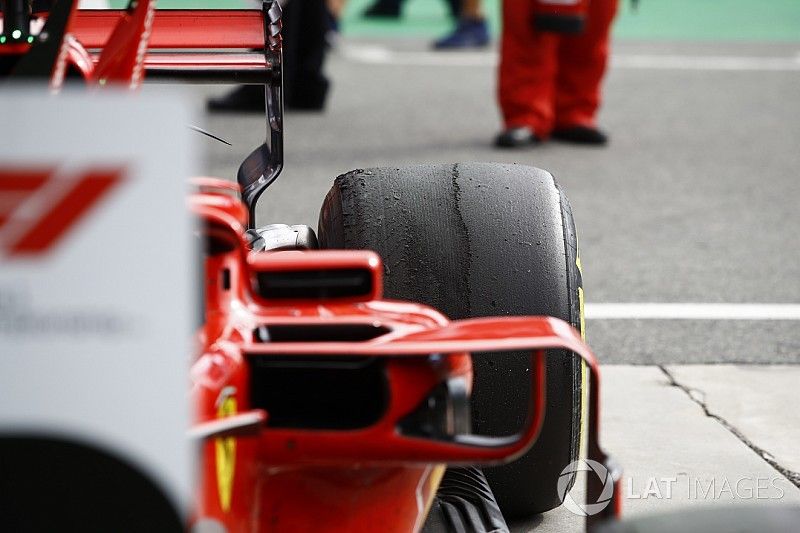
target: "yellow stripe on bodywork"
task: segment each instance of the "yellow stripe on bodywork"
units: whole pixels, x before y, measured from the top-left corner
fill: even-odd
[[[421,486],[417,487],[417,498],[424,498],[424,508],[419,516],[418,515],[414,529],[414,533],[418,533],[422,528],[429,514],[441,481],[446,470],[446,464],[438,464],[432,466]]]
[[[215,447],[216,471],[218,492],[221,509],[226,513],[230,510],[235,469],[236,449],[236,437],[222,437],[215,439],[214,443]],[[220,403],[217,414],[218,418],[222,418],[233,415],[237,413],[237,402],[235,396],[227,396]]]

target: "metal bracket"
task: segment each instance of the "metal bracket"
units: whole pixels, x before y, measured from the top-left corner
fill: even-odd
[[[264,83],[265,87],[267,130],[267,141],[252,152],[242,163],[237,174],[237,180],[242,190],[242,198],[247,206],[249,214],[248,228],[255,228],[255,214],[257,201],[266,188],[276,180],[283,168],[284,157],[283,150],[283,102],[281,14],[281,7],[277,0],[263,0],[262,7],[264,18],[265,44],[264,53],[268,68]]]

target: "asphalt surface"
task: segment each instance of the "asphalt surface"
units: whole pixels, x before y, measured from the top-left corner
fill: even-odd
[[[328,70],[334,85],[326,113],[288,113],[286,117],[286,170],[259,205],[258,223],[278,222],[316,224],[319,206],[334,177],[350,169],[424,162],[498,161],[532,165],[550,170],[562,184],[572,204],[579,233],[587,303],[739,303],[788,304],[800,302],[799,180],[800,156],[800,43],[621,42],[614,45],[614,65],[608,76],[600,122],[612,134],[612,143],[605,149],[580,148],[554,143],[528,150],[502,151],[491,147],[491,139],[501,125],[494,98],[494,52],[440,55],[427,51],[427,41],[419,39],[343,39],[329,59]],[[603,320],[589,320],[588,339],[603,362],[642,364],[721,362],[758,363],[800,363],[800,331],[795,320]],[[210,140],[202,141],[208,149],[204,172],[232,178],[241,159],[263,138],[264,120],[257,116],[206,116],[205,127],[233,143],[232,148]],[[199,103],[204,95],[220,93],[220,88],[197,88]]]

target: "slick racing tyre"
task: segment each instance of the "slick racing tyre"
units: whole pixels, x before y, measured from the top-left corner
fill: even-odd
[[[577,328],[581,328],[580,277],[575,230],[569,204],[550,173],[531,167],[504,164],[464,163],[356,170],[337,177],[322,206],[318,230],[321,249],[373,249],[382,256],[385,267],[385,297],[428,304],[452,319],[501,315],[551,315],[567,321]],[[505,517],[521,517],[549,510],[561,504],[556,485],[561,471],[577,457],[580,439],[581,415],[581,361],[576,356],[547,358],[547,409],[541,436],[528,453],[510,464],[484,470]],[[473,432],[488,435],[509,435],[521,429],[528,409],[530,394],[529,358],[522,353],[517,357],[499,357],[494,354],[474,355],[475,380],[472,400]]]

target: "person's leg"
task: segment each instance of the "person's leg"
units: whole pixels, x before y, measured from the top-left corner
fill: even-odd
[[[402,0],[377,0],[367,8],[361,15],[365,18],[399,18],[401,14]]]
[[[465,10],[469,10],[470,9],[467,4],[471,2],[475,3],[479,3],[479,0],[446,0],[447,5],[451,16],[454,20],[458,20],[460,16],[464,15]]]
[[[484,19],[481,4],[481,0],[464,0],[461,11],[460,16],[462,17],[474,19]]]
[[[283,9],[282,23],[283,49],[283,80],[284,102],[287,109],[311,110],[323,110],[329,83],[323,72],[327,43],[325,36],[328,29],[325,0],[289,0]],[[209,111],[226,112],[251,112],[264,113],[265,109],[264,87],[260,85],[243,85],[220,97],[209,99],[207,106]]]
[[[498,100],[506,128],[528,127],[533,129],[539,138],[546,138],[552,129],[554,117],[554,86],[556,71],[556,58],[559,35],[534,31],[532,21],[532,9],[533,3],[529,0],[504,0],[503,5],[503,24],[498,83]]]
[[[579,35],[564,35],[559,46],[558,59],[558,74],[556,88],[556,128],[560,130],[579,126],[596,129],[595,117],[601,101],[601,84],[606,68],[608,57],[611,25],[617,8],[617,0],[590,0],[585,30]]]
[[[326,33],[328,30],[325,0],[290,0],[284,9],[284,29],[283,33],[284,53],[284,101],[287,109],[316,110],[323,109],[329,85],[328,81],[323,72],[323,68],[327,49]]]

